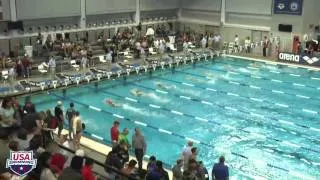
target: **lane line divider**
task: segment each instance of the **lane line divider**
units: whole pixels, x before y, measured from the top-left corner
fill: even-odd
[[[124,98],[129,101],[134,102],[135,102],[136,104],[137,100],[132,98],[126,97]]]
[[[99,112],[101,112],[101,109],[93,106],[89,106],[89,108]]]

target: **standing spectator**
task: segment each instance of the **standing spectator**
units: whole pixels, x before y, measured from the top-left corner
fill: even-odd
[[[143,157],[146,152],[146,145],[144,137],[141,133],[140,129],[139,128],[135,128],[135,133],[132,137],[132,145],[135,152],[135,155],[138,162],[139,170],[143,169],[142,168],[143,162]]]
[[[248,36],[245,41],[245,51],[246,53],[250,53],[251,45],[251,41],[249,36]]]
[[[205,49],[207,44],[207,41],[206,36],[203,36],[202,41],[201,39],[202,48]]]
[[[184,170],[187,170],[188,166],[188,163],[190,158],[192,154],[191,150],[193,146],[193,142],[191,141],[189,141],[187,145],[183,148],[182,154],[183,158]]]
[[[215,34],[213,38],[214,48],[215,50],[219,50],[220,48],[220,44],[221,36],[217,34]]]
[[[169,180],[169,178],[168,173],[164,170],[162,165],[162,161],[157,161],[156,164],[156,169],[153,171],[148,173],[146,177],[146,180]]]
[[[43,152],[39,157],[37,160],[37,165],[35,169],[28,175],[31,179],[49,180],[56,180],[55,174],[51,171],[49,164],[51,160],[51,154],[48,152]]]
[[[229,175],[228,166],[227,166],[224,164],[225,160],[224,156],[221,156],[219,159],[219,163],[215,163],[212,170],[212,179],[215,180],[227,180],[229,179]]]
[[[63,102],[59,101],[58,100],[57,105],[55,108],[55,116],[57,120],[58,124],[58,137],[60,137],[62,129],[63,129],[63,125],[64,119],[62,108],[62,103]]]
[[[191,153],[192,153],[190,157],[190,159],[198,160],[197,159],[197,148],[196,147],[192,147],[191,149]]]
[[[88,60],[86,56],[83,56],[81,60],[81,64],[84,71],[85,71],[87,66]]]
[[[267,36],[264,37],[263,46],[263,57],[266,57],[267,55],[267,49],[269,45],[269,41],[267,37]]]
[[[211,48],[213,47],[213,36],[211,33],[208,39],[208,47]]]
[[[119,134],[119,128],[118,130],[120,123],[117,119],[115,122],[114,120],[113,126],[110,130],[111,138],[112,145],[114,146],[118,144]]]
[[[149,159],[149,161],[147,165],[147,171],[149,172],[155,170],[156,166],[156,157],[155,156],[151,156]]]
[[[239,38],[237,34],[235,35],[234,46],[238,53],[239,49]]]
[[[84,180],[97,180],[97,176],[94,176],[93,172],[92,171],[93,166],[94,162],[91,158],[86,158],[85,160],[85,164],[81,171],[83,179]]]
[[[64,169],[61,174],[58,178],[58,180],[83,180],[83,178],[81,172],[83,161],[83,157],[78,156],[74,156],[71,161],[71,163],[70,167]]]
[[[55,59],[52,55],[49,60],[49,64],[48,62],[49,65],[51,77],[52,79],[55,75],[56,66],[56,62]]]
[[[16,119],[14,119],[14,109],[13,107],[11,98],[7,97],[3,99],[2,104],[0,110],[0,137],[3,138],[7,138],[10,133],[11,133],[12,129],[14,126],[16,122]]]
[[[130,149],[130,144],[128,138],[129,131],[128,128],[124,128],[122,134],[121,132],[118,138],[119,142],[122,141],[124,141],[128,148],[129,147]]]
[[[73,121],[73,134],[75,135],[74,139],[75,149],[78,149],[80,145],[80,143],[82,132],[82,122],[80,118],[80,114],[77,110],[77,113],[76,111],[74,117],[72,121]]]
[[[198,164],[197,172],[196,176],[200,179],[205,180],[209,180],[209,176],[208,171],[204,166],[202,161],[199,161]]]
[[[23,70],[23,66],[21,60],[18,60],[17,64],[16,65],[16,72],[18,77],[21,78],[22,76]]]
[[[23,68],[23,72],[24,78],[25,78],[29,77],[30,73],[31,65],[30,59],[29,61],[28,56],[26,53],[22,61]]]
[[[173,180],[182,180],[183,174],[182,170],[183,166],[183,161],[184,160],[180,159],[175,163],[177,163],[172,169],[173,176]]]
[[[74,134],[72,134],[73,132],[73,124],[72,120],[75,114],[74,103],[70,103],[70,107],[68,108],[66,112],[66,116],[68,120],[69,132],[69,138],[71,141],[72,137],[74,137]]]

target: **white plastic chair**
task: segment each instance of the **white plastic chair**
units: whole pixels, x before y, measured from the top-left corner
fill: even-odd
[[[9,71],[7,70],[3,70],[2,73],[2,77],[4,81],[8,79],[9,77]]]
[[[124,51],[126,52],[123,52],[125,58],[130,59],[132,59],[134,57],[128,53],[130,52]]]
[[[170,44],[170,46],[169,47],[172,52],[177,52],[177,48],[174,47],[174,44]]]
[[[76,60],[71,60],[70,63],[71,67],[73,68],[77,71],[79,71],[80,66],[76,64]]]
[[[154,55],[158,54],[157,53],[157,51],[156,53],[152,47],[150,48],[149,49],[149,54]]]
[[[38,65],[38,71],[42,74],[44,74],[48,72],[44,67],[42,64],[40,65]]]
[[[99,61],[102,63],[106,63],[108,61],[105,60],[105,56],[104,55],[100,55],[99,57]]]

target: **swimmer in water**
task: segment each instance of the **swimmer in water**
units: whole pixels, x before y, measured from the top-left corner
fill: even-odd
[[[215,78],[215,74],[207,72],[205,74],[208,79],[214,79]]]
[[[186,76],[185,79],[188,80],[199,83],[203,83],[206,82],[206,81],[195,78],[194,78],[191,76]]]
[[[112,107],[118,107],[123,106],[121,104],[117,104],[112,101],[111,99],[108,99],[104,102],[107,104]]]
[[[145,94],[141,91],[137,89],[133,89],[129,92],[135,96],[139,97],[144,95]]]
[[[167,86],[160,83],[157,83],[157,87],[160,89],[166,90],[174,88],[177,88],[173,85],[174,86]]]

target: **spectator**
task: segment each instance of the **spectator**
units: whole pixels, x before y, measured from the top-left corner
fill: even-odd
[[[7,97],[8,98],[4,98],[4,99],[2,102],[0,110],[0,137],[5,138],[7,138],[10,133],[11,133],[12,129],[14,126],[16,122],[16,120],[14,117],[14,113],[15,113],[12,102],[11,98]]]
[[[29,145],[30,146],[26,149],[29,151],[33,151],[35,156],[36,156],[42,152],[43,152],[42,144],[43,140],[42,142],[42,136],[40,135],[36,135],[30,140]]]
[[[74,116],[76,111],[75,111],[74,107],[74,103],[70,103],[70,107],[68,108],[66,112],[66,116],[68,120],[69,132],[69,138],[71,141],[72,137],[74,137],[73,130],[73,124],[72,120]]]
[[[44,152],[40,154],[40,155],[37,159],[37,164],[36,168],[29,173],[28,175],[29,179],[33,179],[48,180],[56,180],[55,174],[51,171],[49,164],[51,160],[51,154],[48,152]]]
[[[227,180],[229,179],[229,175],[228,166],[227,166],[224,164],[225,160],[224,156],[221,156],[219,159],[219,163],[215,163],[212,170],[212,179],[215,180]]]
[[[6,162],[8,157],[10,157],[10,150],[8,144],[5,145],[0,148],[0,174],[2,174],[8,172],[9,170],[10,169],[6,168]]]
[[[149,159],[149,161],[147,165],[147,171],[149,172],[155,170],[156,166],[156,157],[155,156],[151,156]]]
[[[86,56],[83,56],[81,60],[81,64],[84,71],[85,71],[87,66],[88,60]]]
[[[55,175],[55,176],[59,176],[62,172],[63,171],[66,160],[65,156],[59,153],[56,153],[52,155],[50,163],[50,168]]]
[[[27,149],[29,146],[29,141],[32,139],[28,138],[28,131],[22,128],[18,131],[16,142],[17,141],[19,145],[18,148],[18,149],[22,151]]]
[[[188,143],[183,149],[182,153],[184,165],[184,170],[187,170],[188,166],[188,163],[190,158],[192,154],[191,150],[193,146],[193,142],[191,141],[188,142]]]
[[[237,51],[239,50],[239,38],[237,34],[235,35],[234,46]]]
[[[117,145],[119,137],[119,130],[118,130],[120,123],[117,119],[115,122],[114,120],[113,127],[110,129],[111,139],[113,146]]]
[[[192,147],[191,149],[191,153],[192,153],[190,157],[190,159],[198,160],[197,159],[197,148],[196,147]]]
[[[74,140],[75,148],[78,149],[80,145],[80,141],[82,133],[82,122],[80,118],[80,113],[77,111],[75,114],[75,115],[72,121],[73,121],[73,133],[75,136],[74,135]]]
[[[162,161],[157,161],[156,164],[156,168],[155,170],[148,173],[147,172],[146,180],[169,180],[169,178],[168,173],[164,170],[162,165]]]
[[[74,156],[71,161],[71,165],[63,170],[61,174],[58,178],[58,180],[83,180],[83,178],[81,172],[82,167],[83,163],[83,158],[78,156]]]
[[[130,148],[130,144],[127,136],[128,136],[129,133],[128,128],[124,128],[122,133],[120,133],[118,140],[121,141],[123,140],[126,144],[128,148]]]
[[[197,176],[197,171],[198,165],[196,161],[197,160],[191,159],[188,161],[188,165],[187,168],[184,172],[183,175],[183,179],[189,178],[191,179],[195,179],[197,178],[196,174]]]
[[[28,95],[25,99],[25,103],[23,109],[24,114],[35,113],[36,111],[35,106],[31,101],[31,97],[29,96]]]
[[[16,141],[10,141],[8,146],[11,151],[18,151],[19,149],[18,150],[19,146],[19,143]]]
[[[51,77],[52,79],[55,75],[56,65],[56,61],[54,57],[52,55],[49,60],[49,64],[48,62],[49,65]]]
[[[251,46],[251,42],[250,37],[247,37],[245,41],[245,51],[246,53],[250,53]]]
[[[127,162],[129,161],[129,153],[127,144],[122,140],[121,142],[120,140],[120,143],[114,147],[114,148],[118,155],[121,160],[122,165],[123,165]]]
[[[60,137],[62,129],[63,129],[63,125],[64,119],[62,108],[62,103],[63,102],[59,101],[58,100],[57,105],[55,108],[55,116],[57,120],[58,124],[58,137]]]
[[[123,165],[119,156],[118,155],[118,154],[114,147],[112,150],[113,151],[110,151],[106,158],[105,163],[106,167],[105,165],[105,170],[107,173],[111,173],[112,175],[112,171],[107,167],[111,167],[119,170],[123,168]]]
[[[92,171],[93,166],[94,162],[91,158],[86,158],[85,160],[85,164],[81,171],[83,179],[84,180],[97,180],[97,176],[94,176],[93,172]]]
[[[138,162],[139,170],[143,169],[142,168],[143,162],[143,157],[146,152],[146,143],[144,137],[141,133],[140,129],[139,128],[135,128],[135,133],[132,137],[132,146],[135,152],[135,155]]]
[[[173,176],[173,180],[182,180],[183,174],[182,170],[183,166],[183,161],[184,160],[180,159],[175,163],[177,163],[172,169]]]
[[[37,113],[35,112],[26,114],[23,118],[21,123],[21,127],[28,131],[28,133],[34,133],[39,134],[42,127],[42,122],[44,114],[43,110],[42,112]]]
[[[28,78],[30,74],[31,64],[30,59],[29,61],[28,56],[26,53],[22,61],[23,70],[23,74],[26,79],[27,76]]]
[[[203,49],[206,48],[207,42],[207,40],[205,36],[204,35],[201,41],[202,47]]]
[[[266,57],[267,55],[267,49],[269,46],[269,41],[267,37],[267,36],[264,37],[263,46],[263,56]]]
[[[215,34],[213,38],[213,42],[214,50],[219,50],[220,48],[220,44],[221,36],[217,34]]]
[[[22,76],[23,70],[23,66],[21,60],[18,60],[18,61],[15,68],[16,70],[17,75],[20,79]]]
[[[198,163],[197,174],[196,174],[199,179],[208,180],[209,180],[209,176],[208,171],[204,166],[202,161],[199,161]]]
[[[137,177],[137,175],[138,175],[135,167],[137,163],[138,162],[134,160],[130,160],[129,164],[120,171],[123,172],[125,175],[133,177]],[[127,178],[123,178],[121,179],[125,179]]]

